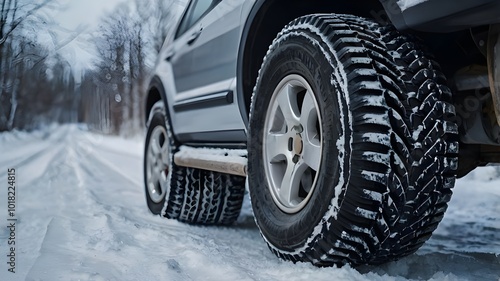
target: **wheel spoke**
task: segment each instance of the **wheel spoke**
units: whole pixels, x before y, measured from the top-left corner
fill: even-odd
[[[161,154],[162,162],[163,164],[168,165],[170,161],[170,146],[168,142],[168,140],[165,140],[162,147],[161,148]]]
[[[318,131],[318,115],[315,103],[312,97],[313,93],[307,92],[302,105],[300,121],[304,129],[303,135],[304,145],[303,158],[305,163],[311,168],[315,171],[318,171],[320,165],[321,159],[321,148],[320,137]]]
[[[317,118],[316,106],[314,101],[312,97],[313,94],[309,92],[306,92],[301,109],[301,111],[300,122],[306,131],[310,124],[311,125],[315,126],[315,125]]]
[[[286,122],[289,128],[290,128],[298,124],[299,119],[298,108],[297,102],[295,98],[295,94],[293,92],[293,85],[286,85],[281,91],[278,95],[277,99],[278,105],[282,112],[284,116]]]
[[[152,138],[151,142],[151,148],[154,155],[158,155],[161,151],[161,149],[159,143],[159,137],[156,137]]]
[[[153,166],[155,164],[156,156],[154,153],[152,148],[151,148],[147,151],[149,151],[148,156],[147,154],[148,160],[151,166]]]
[[[168,187],[167,184],[167,180],[166,176],[165,171],[162,171],[159,177],[159,186],[161,190],[159,192],[159,196],[160,194],[162,198],[163,196],[163,195],[166,191]]]
[[[312,169],[315,171],[318,171],[320,166],[321,160],[321,156],[322,152],[321,150],[321,146],[318,140],[314,139],[306,139],[304,143],[304,147],[303,158],[304,162]]]
[[[301,202],[301,198],[299,197],[300,181],[306,167],[303,162],[299,162],[295,164],[289,160],[287,167],[286,172],[285,172],[279,193],[280,198],[284,204],[290,207],[296,206]]]
[[[268,133],[267,137],[265,138],[266,144],[265,144],[268,157],[268,160],[271,162],[277,158],[279,156],[283,156],[285,157],[288,153],[289,155],[288,146],[288,138],[286,134],[280,134]]]
[[[154,191],[154,187],[159,180],[159,174],[156,167],[152,167],[151,172],[149,184],[152,185],[150,190],[152,191],[150,192]]]

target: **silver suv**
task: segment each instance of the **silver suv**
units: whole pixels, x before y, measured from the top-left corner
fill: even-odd
[[[231,225],[239,216],[246,185],[249,190],[256,222],[267,244],[278,257],[295,262],[306,261],[319,266],[350,264],[378,264],[413,253],[428,239],[443,217],[457,176],[463,176],[479,165],[500,161],[500,87],[496,81],[500,76],[500,0],[438,0],[419,1],[405,0],[313,1],[289,0],[191,0],[188,5],[173,35],[165,41],[146,100],[147,128],[144,168],[147,205],[154,214],[192,224]]]

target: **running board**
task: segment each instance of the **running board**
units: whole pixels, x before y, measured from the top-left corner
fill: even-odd
[[[181,146],[179,151],[174,154],[174,163],[179,166],[186,167],[195,168],[218,172],[245,177],[247,176],[247,150],[224,149],[196,148],[185,146]]]

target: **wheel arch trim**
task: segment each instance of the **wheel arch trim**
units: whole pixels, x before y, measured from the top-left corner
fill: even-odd
[[[166,98],[166,94],[161,80],[158,76],[154,76],[151,80],[149,85],[148,88],[145,106],[145,116],[146,126],[148,121],[149,116],[154,104],[159,100],[163,100],[165,104],[165,107],[167,107]]]
[[[249,112],[245,102],[245,94],[243,84],[244,75],[243,71],[245,54],[246,46],[248,42],[249,33],[252,26],[257,15],[266,1],[267,0],[257,0],[254,4],[246,20],[242,31],[240,43],[238,52],[237,65],[237,80],[237,95],[238,105],[243,122],[248,128],[249,120],[248,116]]]
[[[168,119],[169,125],[173,138],[177,140],[177,135],[175,134],[175,130],[173,125],[172,118],[170,112],[170,108],[168,103],[167,94],[165,88],[161,79],[159,76],[155,75],[151,80],[148,88],[146,101],[145,106],[145,118],[146,126],[150,125],[149,124],[149,116],[153,108],[154,104],[160,100],[162,100],[164,104],[165,111],[165,115]]]

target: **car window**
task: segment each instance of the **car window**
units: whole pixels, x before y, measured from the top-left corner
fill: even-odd
[[[176,39],[180,36],[196,23],[202,17],[206,14],[222,0],[193,0],[190,4],[186,11],[180,24],[176,34]]]
[[[188,29],[187,24],[188,26],[188,21],[190,17],[190,14],[191,8],[196,1],[197,0],[192,0],[194,1],[190,1],[183,15],[180,23],[175,35],[175,39],[179,37],[181,35]]]

